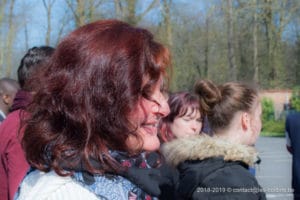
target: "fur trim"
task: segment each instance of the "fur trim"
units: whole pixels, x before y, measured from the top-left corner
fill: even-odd
[[[168,163],[174,166],[176,166],[180,163],[186,160],[202,160],[213,157],[223,157],[225,161],[240,161],[245,163],[250,166],[254,165],[254,163],[257,159],[257,152],[254,147],[238,144],[234,144],[219,138],[213,137],[208,136],[204,134],[199,135],[185,138],[176,139],[170,142],[163,144],[162,151]]]

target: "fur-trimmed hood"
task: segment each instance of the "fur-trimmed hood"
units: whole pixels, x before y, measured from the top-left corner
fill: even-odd
[[[188,160],[203,160],[208,158],[217,157],[223,157],[225,161],[240,161],[250,166],[254,165],[258,158],[257,156],[257,152],[254,147],[238,144],[231,143],[222,139],[217,138],[208,136],[204,134],[199,135],[185,138],[176,139],[170,142],[163,144],[162,148],[162,152],[166,159],[167,163],[176,166],[182,162]]]

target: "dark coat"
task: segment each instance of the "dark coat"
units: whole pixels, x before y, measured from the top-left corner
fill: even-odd
[[[294,194],[295,198],[293,199],[300,199],[300,112],[296,112],[288,115],[286,119],[286,131],[290,139],[291,143],[291,147],[293,156],[292,160],[292,186],[294,190]]]
[[[256,150],[252,147],[230,143],[222,140],[209,137],[209,136],[202,135],[200,136],[178,139],[164,145],[163,152],[168,162],[173,165],[177,166],[180,174],[180,178],[176,192],[177,199],[231,199],[240,199],[255,200],[266,199],[265,194],[254,176],[249,172],[248,167],[256,161],[257,157]]]
[[[138,186],[144,191],[152,195],[157,197],[162,200],[175,200],[175,186],[178,181],[179,175],[178,171],[174,168],[163,162],[159,167],[153,168],[144,168],[146,169],[134,167],[129,168],[127,172],[124,175],[126,178]],[[147,160],[148,164],[155,163],[150,160],[155,160],[157,154],[154,152],[149,155]]]

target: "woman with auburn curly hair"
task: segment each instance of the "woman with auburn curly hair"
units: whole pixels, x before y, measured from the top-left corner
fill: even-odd
[[[160,142],[157,136],[157,129],[160,119],[169,113],[169,108],[164,95],[165,82],[167,77],[166,71],[170,63],[170,57],[168,49],[153,40],[152,34],[148,31],[117,20],[100,20],[81,27],[67,35],[58,45],[49,65],[39,74],[40,86],[28,110],[30,117],[26,122],[24,137],[22,142],[26,157],[33,170],[26,176],[21,185],[16,199],[154,199],[161,196],[162,192],[161,188],[170,182],[157,170],[151,170],[151,163],[147,162],[146,153],[157,150],[160,146]]]

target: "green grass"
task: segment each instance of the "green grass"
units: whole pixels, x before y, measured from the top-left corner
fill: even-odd
[[[285,133],[283,132],[279,133],[273,132],[267,132],[263,131],[259,134],[262,136],[271,137],[285,137]]]

